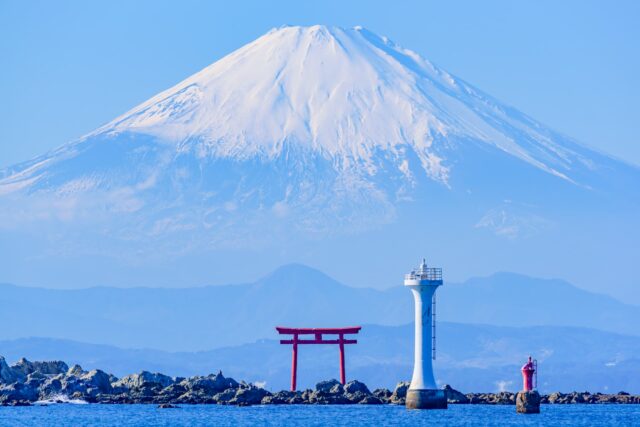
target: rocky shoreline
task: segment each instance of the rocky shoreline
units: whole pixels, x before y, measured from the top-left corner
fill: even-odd
[[[114,404],[154,404],[164,408],[171,408],[181,404],[215,404],[245,406],[263,404],[385,404],[404,405],[408,382],[400,382],[393,391],[384,388],[371,391],[366,385],[358,381],[351,381],[344,385],[335,380],[323,381],[317,384],[314,390],[270,392],[253,384],[242,382],[223,376],[222,372],[206,376],[182,377],[172,377],[158,373],[143,372],[119,378],[99,370],[84,371],[78,364],[71,367],[61,361],[31,362],[23,358],[10,367],[0,355],[0,406],[27,406],[36,403],[61,403],[71,399],[91,403]],[[607,394],[583,392],[563,393],[557,392],[542,396],[541,404],[640,404],[640,395],[631,395],[627,393]],[[463,394],[447,385],[444,388],[449,404],[472,404],[515,405],[515,393],[508,392]]]

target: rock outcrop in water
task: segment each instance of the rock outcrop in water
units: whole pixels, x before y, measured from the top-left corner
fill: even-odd
[[[516,412],[521,413],[527,414],[531,414],[540,413],[540,407],[541,399],[538,391],[534,390],[530,390],[526,391],[521,391],[516,394]]]
[[[73,399],[94,403],[128,404],[135,403],[156,404],[166,408],[176,404],[218,404],[244,406],[260,404],[391,404],[404,405],[409,382],[399,382],[393,392],[387,389],[370,390],[365,384],[355,380],[343,385],[334,379],[317,383],[315,390],[271,392],[257,386],[226,377],[220,372],[206,376],[196,376],[188,378],[172,377],[159,373],[143,372],[126,376],[120,379],[101,370],[85,371],[77,364],[70,368],[63,362],[32,362],[22,359],[10,367],[0,355],[0,405],[28,405],[37,401],[63,402]],[[640,396],[622,392],[610,395],[586,392],[565,394],[557,392],[541,397],[542,404],[597,403],[640,403]],[[509,392],[464,394],[445,384],[444,389],[449,404],[496,404],[515,405],[515,394]]]

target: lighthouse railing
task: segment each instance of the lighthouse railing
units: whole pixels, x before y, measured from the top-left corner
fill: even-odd
[[[418,271],[414,271],[410,273],[405,275],[405,280],[423,280],[442,281],[442,268],[428,268]]]

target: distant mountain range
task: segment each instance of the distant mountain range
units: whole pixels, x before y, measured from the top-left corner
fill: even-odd
[[[277,28],[119,116],[94,131],[51,152],[0,171],[0,279],[49,286],[134,285],[192,286],[215,278],[224,282],[254,277],[242,267],[249,261],[263,272],[287,262],[320,263],[322,268],[359,285],[391,283],[408,260],[426,255],[463,277],[503,270],[577,278],[584,288],[637,296],[631,287],[637,279],[633,257],[640,235],[640,168],[585,146],[505,104],[412,51],[361,27],[346,29],[318,26]],[[376,269],[364,268],[376,259]]]
[[[555,327],[501,327],[441,322],[439,326],[436,376],[440,384],[448,383],[465,392],[516,390],[521,387],[520,367],[530,353],[539,360],[539,388],[544,392],[563,391],[640,392],[640,386],[636,380],[640,365],[640,338],[581,328]],[[61,359],[71,363],[80,363],[85,369],[100,368],[120,376],[143,370],[157,371],[178,376],[201,375],[222,369],[225,375],[260,383],[272,390],[287,389],[289,385],[291,357],[291,346],[281,345],[276,340],[263,340],[253,343],[201,352],[167,352],[156,350],[134,350],[58,339],[24,338],[0,341],[0,353],[11,362],[23,357],[33,360],[48,360]],[[409,324],[397,327],[364,325],[356,344],[346,348],[347,379],[360,379],[373,388],[382,386],[392,388],[399,380],[408,380],[411,376],[413,348],[413,326]],[[302,346],[299,352],[298,387],[311,387],[319,380],[338,377],[337,347],[333,346]]]
[[[77,290],[58,290],[0,285],[0,339],[12,339],[38,336],[120,346],[128,348],[153,348],[168,351],[198,351],[248,343],[261,339],[275,339],[275,325],[306,326],[341,326],[357,324],[401,325],[413,321],[413,304],[410,292],[401,286],[382,291],[373,289],[348,287],[315,269],[296,263],[278,269],[271,274],[253,283],[247,284],[180,289],[146,288],[92,288]],[[472,279],[462,284],[447,283],[438,291],[437,319],[446,321],[503,326],[576,326],[627,334],[639,335],[640,307],[622,303],[612,298],[583,291],[563,281],[537,279],[515,274],[501,273],[489,277]]]

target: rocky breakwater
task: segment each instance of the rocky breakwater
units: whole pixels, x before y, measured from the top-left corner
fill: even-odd
[[[335,380],[320,382],[315,390],[271,392],[257,386],[226,377],[220,372],[206,376],[182,377],[172,377],[159,373],[143,372],[118,378],[99,369],[86,371],[77,365],[70,367],[65,362],[33,362],[23,359],[9,367],[4,358],[0,357],[0,405],[27,405],[37,402],[65,402],[71,400],[80,400],[90,403],[121,404],[144,403],[170,407],[177,404],[218,404],[243,406],[261,404],[377,404],[386,403],[386,398],[392,394],[387,391],[378,398],[362,382],[352,381],[343,385]]]
[[[555,392],[548,395],[541,396],[541,403],[544,404],[627,404],[640,404],[640,395],[632,395],[623,391],[614,394],[592,393],[586,391],[584,392],[577,392],[565,393]]]
[[[404,405],[409,382],[399,382],[393,391],[382,388],[371,391],[363,382],[351,381],[343,385],[336,380],[322,381],[312,390],[271,392],[249,383],[235,381],[220,372],[206,376],[182,377],[172,377],[159,373],[143,372],[118,378],[99,369],[86,371],[77,365],[70,367],[62,361],[34,362],[22,359],[10,367],[0,355],[0,405],[29,405],[38,401],[63,402],[74,399],[95,403],[127,404],[136,403],[155,404],[167,409],[181,404],[216,404],[244,406],[262,404],[389,404]],[[640,396],[633,396],[623,392],[613,395],[582,393],[575,392],[570,394],[554,393],[540,398],[542,404],[584,403],[640,403]],[[443,388],[449,404],[515,404],[515,394],[507,392],[495,393],[476,393],[464,394],[447,385]]]

